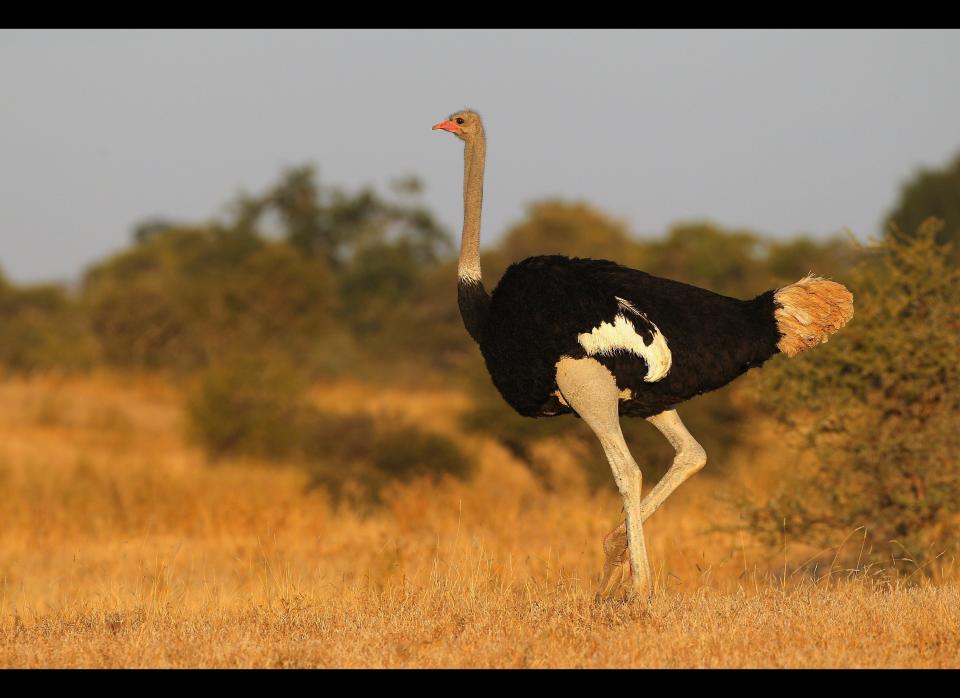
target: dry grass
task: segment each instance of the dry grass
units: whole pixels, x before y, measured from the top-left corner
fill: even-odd
[[[436,430],[453,435],[479,456],[480,470],[472,482],[416,483],[393,490],[386,510],[370,516],[332,508],[322,493],[303,494],[304,473],[250,461],[211,466],[181,438],[179,396],[159,380],[104,375],[85,379],[34,378],[0,384],[0,666],[960,666],[960,587],[950,581],[911,587],[861,571],[824,576],[832,557],[823,555],[817,578],[796,566],[808,552],[798,548],[773,561],[741,535],[711,532],[711,523],[736,521],[736,513],[720,508],[713,494],[726,487],[763,489],[768,461],[785,456],[765,429],[745,454],[751,476],[722,482],[703,474],[683,487],[647,526],[658,589],[650,606],[618,602],[597,605],[591,600],[603,534],[618,522],[619,506],[612,492],[589,493],[570,455],[557,449],[553,460],[556,491],[544,494],[525,469],[489,440],[458,434],[455,416],[465,396],[437,391],[409,395],[345,383],[315,389],[314,398],[324,406],[421,415]],[[768,570],[785,565],[789,574],[776,576]]]

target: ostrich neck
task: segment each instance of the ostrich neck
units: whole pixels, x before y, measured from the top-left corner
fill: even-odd
[[[464,217],[458,271],[459,279],[478,283],[481,279],[481,272],[479,250],[481,214],[485,157],[485,139],[482,130],[473,141],[465,144],[464,159]]]
[[[464,220],[458,269],[458,304],[464,325],[471,337],[479,344],[482,338],[488,315],[491,300],[482,284],[479,252],[480,222],[485,151],[484,136],[482,130],[475,139],[465,144],[464,161]]]

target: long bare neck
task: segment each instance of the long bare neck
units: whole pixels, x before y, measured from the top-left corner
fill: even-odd
[[[479,249],[484,170],[485,162],[485,136],[482,130],[465,145],[464,156],[464,216],[458,272],[459,279],[476,282],[481,281],[481,273]]]
[[[485,152],[485,139],[482,130],[465,145],[464,158],[464,219],[458,268],[458,304],[465,327],[472,338],[479,344],[481,340],[489,310],[490,298],[482,285],[479,246]]]

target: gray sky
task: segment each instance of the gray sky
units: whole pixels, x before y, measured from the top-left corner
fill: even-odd
[[[483,240],[496,240],[535,198],[559,196],[586,200],[625,220],[639,236],[659,235],[677,220],[703,219],[783,237],[802,231],[821,236],[849,227],[860,237],[875,233],[904,180],[920,166],[943,165],[960,146],[960,31],[206,31],[1,31],[0,35],[0,267],[16,281],[75,279],[85,265],[127,244],[133,224],[152,215],[199,222],[217,215],[239,190],[258,191],[276,181],[282,166],[313,162],[328,182],[354,187],[368,183],[383,186],[396,177],[415,172],[426,183],[426,200],[453,232],[460,230],[462,147],[453,137],[429,130],[431,125],[460,107],[475,107],[483,116],[489,140]]]

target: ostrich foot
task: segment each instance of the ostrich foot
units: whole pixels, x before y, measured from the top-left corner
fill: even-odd
[[[596,600],[602,600],[608,598],[615,594],[631,578],[631,569],[628,554],[628,546],[625,526],[621,525],[606,535],[603,540],[605,559],[601,580],[596,592]]]

